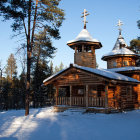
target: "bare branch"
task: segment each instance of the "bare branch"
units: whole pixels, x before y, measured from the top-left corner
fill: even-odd
[[[27,32],[26,25],[24,20],[23,18],[23,23],[25,31],[26,38],[27,40]]]
[[[27,48],[26,47],[25,45],[21,46],[23,47],[17,48],[17,50],[15,54],[16,55],[23,49]]]

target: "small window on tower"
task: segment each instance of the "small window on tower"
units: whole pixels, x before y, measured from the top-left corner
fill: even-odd
[[[115,60],[113,63],[113,67],[117,67],[117,64]]]
[[[128,61],[124,61],[124,66],[128,66]]]
[[[78,52],[82,52],[82,47],[80,46],[78,46]]]
[[[129,66],[132,66],[132,62],[133,61],[129,60]]]
[[[133,60],[132,65],[133,66],[135,66],[135,62]]]

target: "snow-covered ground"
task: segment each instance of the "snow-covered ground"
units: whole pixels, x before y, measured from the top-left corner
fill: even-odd
[[[71,111],[67,111],[60,113],[55,113],[52,111],[54,107],[47,107],[49,108],[35,109],[31,109],[30,111],[30,115],[26,117],[24,115],[24,110],[13,110],[5,112],[0,112],[0,140],[139,140],[140,138],[140,110],[137,110],[133,111],[114,114],[106,114],[82,113],[82,110],[78,112]]]

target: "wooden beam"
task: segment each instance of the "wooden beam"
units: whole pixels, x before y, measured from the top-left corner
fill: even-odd
[[[82,44],[82,52],[84,52],[84,44]]]
[[[70,106],[72,106],[72,85],[70,85]]]
[[[130,95],[132,100],[133,96],[132,98],[133,94],[132,96],[133,92],[133,88],[132,85],[129,86],[130,90]]]
[[[77,46],[75,46],[75,53],[77,53]]]
[[[106,83],[105,88],[105,108],[108,108],[108,85]]]
[[[59,88],[60,87],[56,86],[56,105],[58,105],[58,98],[59,92]]]
[[[86,108],[88,108],[88,89],[89,89],[88,85],[86,85]]]

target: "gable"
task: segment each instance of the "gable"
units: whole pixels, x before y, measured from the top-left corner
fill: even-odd
[[[65,71],[59,75],[46,82],[44,82],[45,85],[49,84],[60,85],[77,85],[88,84],[92,84],[97,83],[95,84],[101,83],[106,80],[105,79],[105,78],[102,77],[94,74],[92,74],[88,72],[85,72],[85,71],[72,67],[74,68],[71,68]]]
[[[116,82],[136,84],[140,83],[140,81],[137,80],[127,76],[106,70],[102,69],[97,69],[86,67],[76,65],[72,65],[72,63],[69,68],[64,69],[61,71],[51,76],[43,81],[44,85],[51,84],[58,84],[59,81],[66,85],[67,84],[73,84],[77,83],[81,84],[86,83],[92,83],[92,85],[95,81],[97,85],[98,82],[107,81],[109,82],[111,80],[115,81],[113,80],[117,81]],[[76,75],[77,73],[77,77]]]

